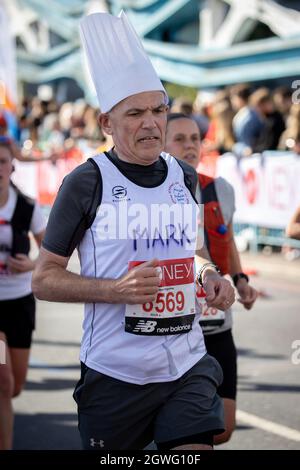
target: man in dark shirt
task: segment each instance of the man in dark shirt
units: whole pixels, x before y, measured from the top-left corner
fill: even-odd
[[[121,100],[118,88],[116,98],[100,115],[99,122],[105,133],[112,136],[115,146],[109,153],[96,156],[75,170],[64,180],[50,216],[47,231],[33,280],[33,289],[38,298],[55,301],[85,303],[84,333],[81,350],[82,376],[75,389],[74,395],[78,408],[81,438],[85,449],[141,449],[154,439],[160,449],[211,449],[214,434],[223,431],[222,405],[215,389],[222,381],[222,372],[218,362],[206,354],[202,334],[195,317],[194,298],[184,292],[194,293],[193,260],[196,245],[185,233],[186,225],[181,225],[180,237],[173,233],[168,237],[149,235],[140,238],[137,250],[129,236],[124,238],[99,236],[99,228],[103,220],[103,205],[123,209],[123,215],[127,215],[125,202],[132,204],[136,201],[143,204],[147,211],[156,200],[169,205],[171,200],[178,205],[186,202],[196,209],[193,192],[197,177],[194,172],[162,152],[164,147],[167,110],[165,91],[155,79],[142,91],[137,82],[138,93],[128,92]],[[201,257],[196,257],[200,268],[199,280],[206,290],[208,303],[222,309],[228,308],[234,302],[234,292],[230,283],[221,278],[212,264],[203,265]],[[67,270],[68,260],[76,246],[80,254],[81,276]],[[138,318],[132,331],[130,325],[136,314]],[[175,273],[170,284],[172,268]],[[168,272],[168,283],[163,283]],[[165,327],[157,328],[160,321]],[[137,221],[133,230],[138,229]]]
[[[118,304],[133,304],[153,302],[158,292],[159,282],[156,271],[157,263],[153,260],[126,273],[118,279],[102,279],[85,277],[67,271],[67,264],[73,251],[93,224],[98,206],[101,202],[102,185],[101,174],[92,159],[73,171],[65,180],[60,190],[49,219],[47,231],[33,281],[34,291],[38,298],[55,301]],[[167,175],[168,169],[160,154],[164,144],[164,138],[167,107],[161,103],[161,92],[150,92],[134,96],[142,99],[139,109],[139,117],[134,119],[134,124],[139,130],[141,136],[159,135],[159,145],[145,140],[139,145],[139,135],[132,139],[135,146],[147,146],[148,164],[144,163],[145,157],[142,149],[140,163],[136,163],[136,154],[131,157],[129,148],[125,157],[120,150],[116,139],[116,147],[102,158],[108,158],[116,167],[123,174],[131,181],[145,190],[162,185]],[[230,284],[219,276],[213,267],[208,265],[202,274],[203,284],[207,292],[210,304],[222,309],[226,308],[233,302],[234,296]],[[207,441],[207,428],[202,433],[199,425],[199,433],[193,432],[194,441],[190,442],[190,434],[188,440],[166,439],[171,442],[170,448],[189,448],[198,449],[209,448],[213,439]],[[196,173],[181,161],[187,188],[195,189]],[[116,136],[115,125],[118,129],[124,124],[124,119],[118,119],[112,126],[113,135]],[[104,126],[108,116],[101,115],[100,120]],[[153,439],[152,434],[150,440],[142,441],[145,445]],[[127,98],[123,103],[129,102],[134,98]],[[213,432],[219,432],[218,425]],[[127,121],[132,121],[130,114]]]

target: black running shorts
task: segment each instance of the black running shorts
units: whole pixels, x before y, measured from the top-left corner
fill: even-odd
[[[95,371],[82,364],[82,376],[74,391],[74,398],[78,405],[79,427],[84,450],[121,450],[142,449],[154,440],[159,449],[170,449],[179,445],[190,444],[211,444],[213,435],[223,432],[224,428],[222,401],[215,391],[222,381],[222,371],[220,366],[214,358],[207,354],[179,379],[171,382],[152,383],[141,385],[124,382]]]
[[[35,299],[32,293],[27,296],[10,300],[4,300],[0,301],[0,331],[5,333],[8,345],[8,347],[15,348],[31,348],[32,333],[35,327]]]

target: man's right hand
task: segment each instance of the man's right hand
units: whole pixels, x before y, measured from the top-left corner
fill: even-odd
[[[156,259],[143,263],[130,270],[127,274],[116,280],[114,288],[115,296],[114,303],[129,304],[142,304],[155,301],[158,291],[160,282],[159,271],[157,268],[160,262]]]

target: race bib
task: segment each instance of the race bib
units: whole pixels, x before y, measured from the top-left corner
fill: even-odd
[[[196,296],[197,301],[201,308],[200,321],[201,326],[203,331],[210,331],[223,325],[225,321],[225,312],[218,309],[214,307],[208,307],[206,301],[206,294],[203,288],[197,291]]]
[[[170,335],[186,333],[191,330],[195,314],[195,297],[194,274],[194,258],[184,258],[182,259],[162,260],[159,262],[160,276],[161,280],[158,293],[154,302],[149,302],[144,304],[126,305],[125,318],[125,331],[129,333],[140,335]],[[139,262],[129,262],[129,270],[144,262]]]

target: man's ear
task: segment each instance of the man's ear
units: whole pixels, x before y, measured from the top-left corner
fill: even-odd
[[[98,123],[102,130],[108,135],[112,135],[113,133],[111,123],[111,118],[109,114],[110,113],[100,113],[98,117]]]

